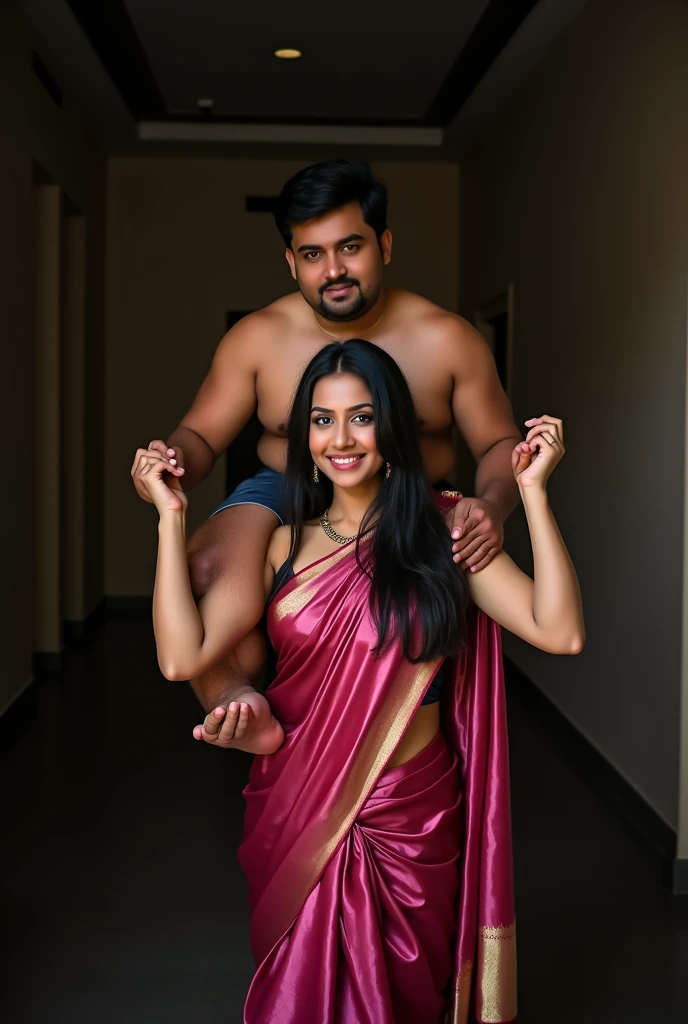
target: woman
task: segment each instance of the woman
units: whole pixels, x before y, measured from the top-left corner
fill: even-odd
[[[257,753],[248,784],[245,838],[238,854],[249,883],[252,949],[258,966],[244,1009],[244,1024],[436,1024],[442,1021],[512,1021],[515,1017],[515,949],[506,731],[498,623],[545,651],[576,654],[583,645],[583,620],[576,576],[546,499],[546,480],[563,453],[561,421],[542,417],[514,452],[513,463],[530,527],[535,567],[535,584],[502,552],[481,574],[464,574],[452,563],[449,533],[423,475],[412,399],[400,369],[385,352],[364,340],[328,345],[311,361],[297,389],[290,419],[287,488],[291,526],[275,530],[265,568],[268,632],[277,655],[277,671],[265,698],[247,686],[225,710],[215,710],[239,746]],[[160,538],[153,619],[161,669],[171,679],[199,676],[234,644],[231,605],[196,608],[191,594],[185,552],[185,500],[175,468],[155,460],[141,473],[160,514]]]

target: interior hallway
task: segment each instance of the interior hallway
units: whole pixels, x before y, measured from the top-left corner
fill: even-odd
[[[240,1024],[243,995],[251,975],[244,884],[234,857],[241,830],[243,785],[251,758],[200,746],[191,739],[191,727],[199,720],[197,703],[186,684],[169,684],[158,674],[150,622],[121,618],[104,625],[80,651],[70,651],[64,676],[42,681],[3,737],[0,784],[5,829],[1,855],[4,967],[0,1015],[5,1024]],[[509,707],[519,930],[520,1023],[525,1024],[685,1024],[688,1014],[688,899],[672,898],[659,887],[657,862],[577,773],[527,703],[512,694]]]

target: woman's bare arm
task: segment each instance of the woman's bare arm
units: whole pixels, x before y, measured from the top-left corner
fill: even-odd
[[[482,572],[467,574],[470,592],[477,605],[502,626],[538,648],[555,654],[577,654],[583,649],[585,634],[580,590],[574,568],[549,504],[546,489],[546,480],[563,453],[561,421],[541,416],[529,433],[530,441],[517,446],[514,453],[514,469],[528,521],[533,553],[534,580],[522,572],[506,554],[500,553]]]
[[[158,556],[153,601],[153,619],[160,669],[169,680],[186,680],[200,676],[212,667],[259,623],[261,610],[242,600],[236,588],[217,585],[210,590],[198,607],[193,597],[188,569],[185,513],[161,515],[159,526]]]
[[[468,581],[471,594],[477,605],[502,626],[539,649],[557,654],[577,654],[582,650],[585,636],[580,591],[574,569],[545,494],[525,494],[524,501],[530,530],[534,564],[534,580],[519,569],[509,556],[502,552],[481,572],[469,575]]]
[[[262,602],[246,601],[238,588],[216,585],[197,606],[192,593],[187,557],[187,537],[186,516],[188,500],[182,489],[181,480],[184,471],[172,466],[169,459],[157,452],[143,452],[136,470],[136,483],[156,506],[159,516],[158,555],[153,600],[153,619],[160,669],[170,680],[185,680],[201,676],[215,664],[259,623],[263,609]],[[265,582],[266,588],[274,574],[269,560],[265,568]]]

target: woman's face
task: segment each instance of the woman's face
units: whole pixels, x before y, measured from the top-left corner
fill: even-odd
[[[314,389],[311,412],[309,443],[311,453],[320,473],[324,473],[338,487],[353,488],[372,480],[379,474],[385,462],[376,447],[374,416],[371,393],[362,379],[349,372],[320,378]]]

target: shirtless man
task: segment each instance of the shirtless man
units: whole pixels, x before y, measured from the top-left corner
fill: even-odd
[[[397,361],[411,386],[421,426],[423,453],[428,477],[434,484],[450,475],[454,464],[452,425],[457,424],[478,464],[475,498],[464,498],[457,504],[452,530],[454,559],[467,569],[479,572],[501,548],[503,523],[518,499],[510,455],[521,438],[486,342],[465,320],[410,292],[383,288],[383,270],[391,260],[392,236],[386,225],[387,194],[364,163],[336,160],[306,168],[284,185],[274,216],[286,246],[286,258],[299,290],[242,319],[221,339],[210,370],[187,414],[167,441],[156,440],[136,453],[131,473],[140,497],[150,501],[140,473],[154,460],[167,460],[171,477],[183,478],[185,491],[202,481],[255,411],[265,429],[257,452],[266,469],[237,489],[191,539],[188,550],[194,597],[221,619],[228,589],[240,588],[246,617],[233,625],[225,659],[192,684],[209,716],[193,735],[222,746],[236,746],[241,733],[237,696],[260,671],[265,652],[257,629],[264,607],[262,571],[269,538],[281,519],[281,479],[286,457],[286,421],[295,385],[314,352],[331,342],[359,336],[381,346]]]

